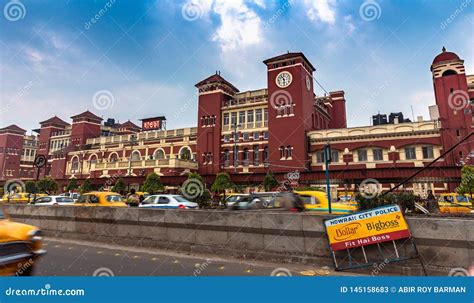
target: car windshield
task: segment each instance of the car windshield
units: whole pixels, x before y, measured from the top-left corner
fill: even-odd
[[[142,203],[145,204],[153,203],[155,198],[157,197],[155,196],[149,196],[143,200]]]
[[[460,202],[468,202],[470,201],[469,197],[465,196],[459,196],[461,195],[457,196],[457,201]]]
[[[123,202],[123,200],[122,196],[118,195],[107,195],[106,197],[106,201],[109,202]]]
[[[68,197],[57,197],[56,200],[57,202],[64,203],[74,203],[74,200],[72,198]]]
[[[191,202],[189,201],[183,197],[178,195],[174,196],[173,197],[179,202]]]

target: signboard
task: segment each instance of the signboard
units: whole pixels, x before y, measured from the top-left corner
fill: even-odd
[[[42,155],[37,155],[34,160],[34,164],[33,162],[34,167],[39,168],[41,168],[45,166],[47,162],[47,160],[46,156]]]
[[[146,131],[149,130],[160,130],[164,129],[166,118],[162,116],[158,117],[142,119],[142,130]]]
[[[326,220],[325,225],[329,241],[332,251],[342,250],[384,242],[405,238],[410,238],[411,236],[408,226],[398,205],[390,205],[345,216],[338,217],[334,219]]]

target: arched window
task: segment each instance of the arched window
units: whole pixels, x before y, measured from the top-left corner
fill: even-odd
[[[243,164],[243,165],[247,166],[249,163],[249,150],[248,148],[244,148],[242,156]]]
[[[286,156],[287,160],[288,158],[292,158],[292,148],[293,150],[292,146],[287,146],[286,149]]]
[[[96,155],[93,155],[89,158],[89,162],[92,164],[93,163],[97,163],[98,160]]]
[[[118,162],[119,158],[118,159],[118,154],[116,153],[112,153],[109,157],[109,162],[114,163],[114,162]]]
[[[457,75],[456,71],[452,70],[447,70],[443,72],[442,76]]]
[[[141,155],[139,151],[136,150],[132,152],[131,157],[131,161],[140,161],[141,159]]]
[[[266,163],[268,163],[269,157],[269,150],[268,146],[265,146],[263,152],[263,161]]]
[[[191,149],[190,151],[189,147],[185,147],[181,148],[181,149],[179,153],[179,158],[183,160],[191,160]]]
[[[279,150],[280,152],[280,159],[285,159],[285,148],[284,146],[280,146]]]
[[[73,159],[72,157],[71,170],[73,173],[78,171],[79,169],[79,159],[78,157],[74,157]]]
[[[158,159],[165,159],[165,154],[163,150],[162,149],[158,149],[156,150],[155,150],[153,158],[156,160],[156,159],[160,160]]]

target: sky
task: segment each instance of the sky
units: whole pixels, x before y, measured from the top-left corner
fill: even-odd
[[[322,87],[315,85],[315,93],[322,96],[325,91],[345,90],[348,127],[369,125],[372,114],[402,111],[409,118],[421,116],[428,120],[428,106],[435,103],[430,68],[433,59],[444,46],[465,60],[467,74],[474,74],[474,9],[472,0],[396,0],[339,1],[335,0],[247,0],[211,0],[159,1],[115,0],[104,1],[64,0],[0,0],[3,13],[0,17],[0,128],[14,123],[28,131],[40,127],[38,123],[55,115],[70,123],[70,116],[89,110],[104,118],[114,118],[122,123],[129,120],[138,124],[141,118],[166,115],[168,129],[195,126],[197,122],[197,93],[194,84],[218,71],[241,91],[265,88],[267,81],[264,60],[287,52],[303,52],[316,68],[315,78]]]

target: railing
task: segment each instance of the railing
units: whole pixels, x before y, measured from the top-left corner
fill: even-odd
[[[197,169],[197,162],[193,161],[178,159],[159,159],[157,160],[149,160],[131,161],[131,167],[133,168],[156,167],[184,168]],[[128,168],[130,164],[130,161],[120,161],[118,162],[111,162],[95,163],[91,164],[91,171],[95,170],[106,169],[111,169]]]

